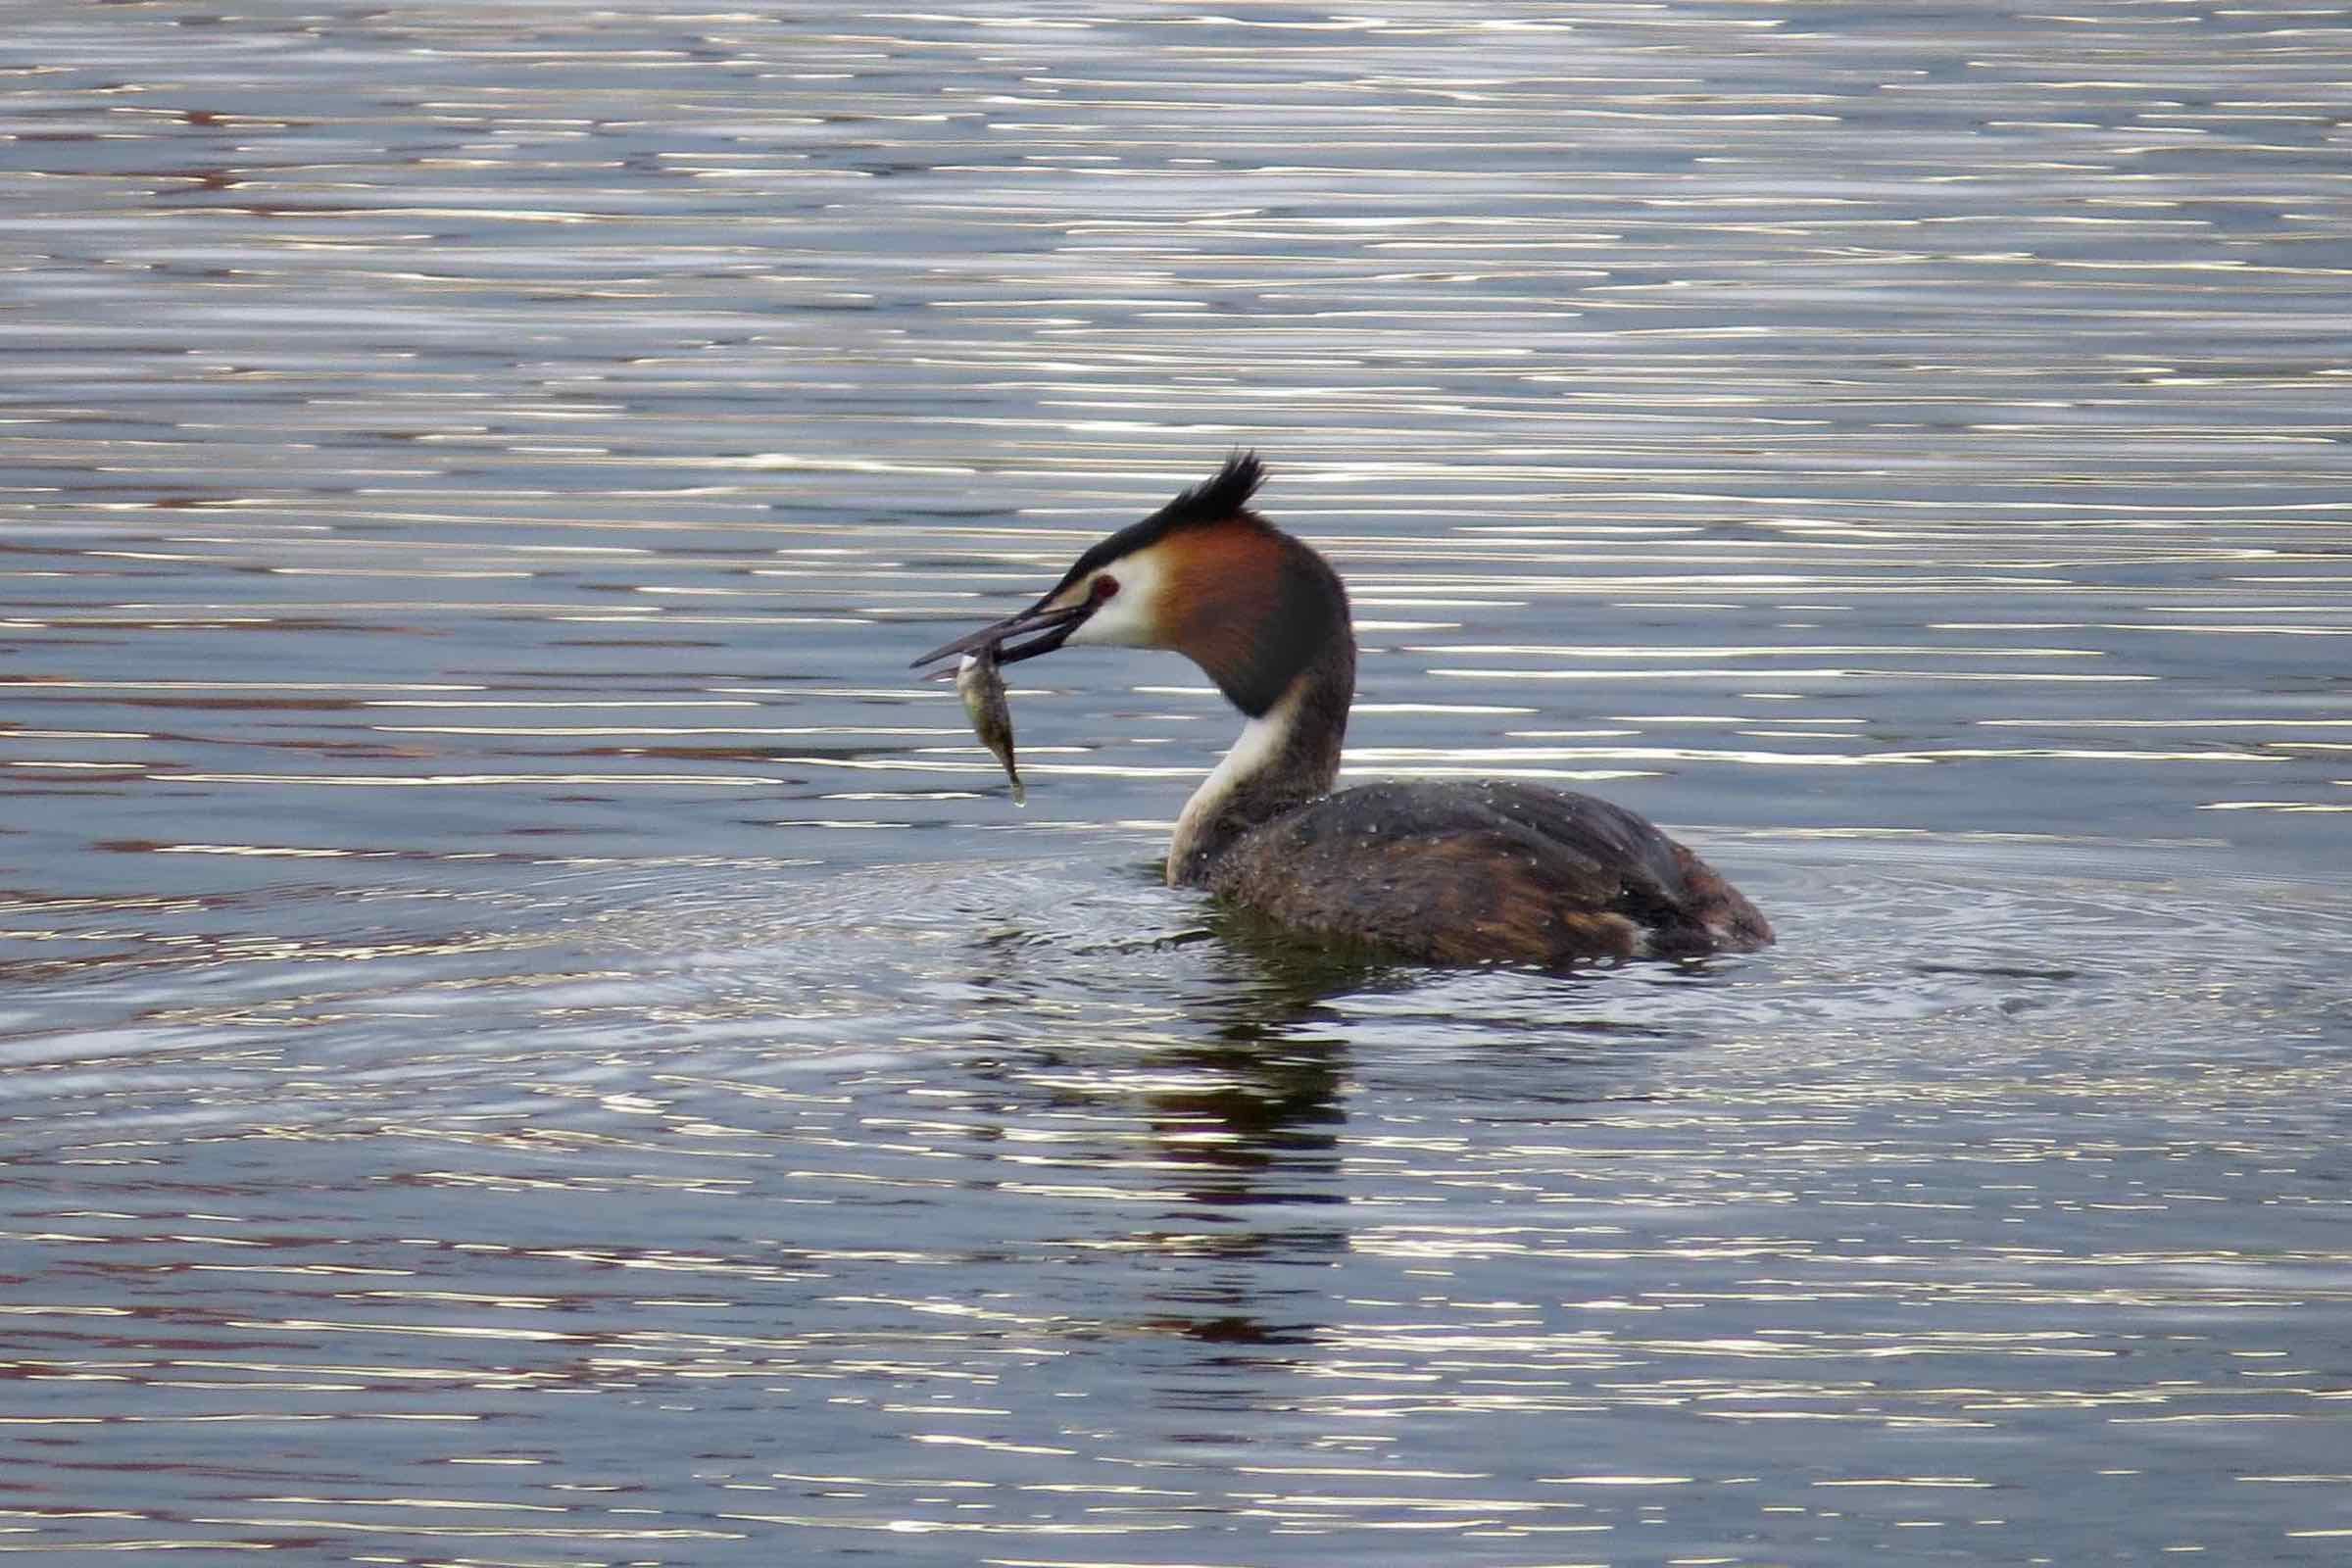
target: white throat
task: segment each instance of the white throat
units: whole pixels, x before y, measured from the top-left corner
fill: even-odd
[[[1167,860],[1167,877],[1172,883],[1203,832],[1246,781],[1269,767],[1281,757],[1296,722],[1305,684],[1298,681],[1265,714],[1248,719],[1234,745],[1189,799],[1176,823]]]

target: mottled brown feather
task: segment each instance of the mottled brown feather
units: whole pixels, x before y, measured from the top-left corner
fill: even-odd
[[[1227,901],[1299,931],[1430,962],[1515,961],[1556,966],[1592,959],[1754,950],[1771,942],[1770,928],[1748,903],[1692,854],[1631,812],[1586,796],[1500,782],[1374,784],[1326,798],[1244,833],[1207,870],[1207,886]]]

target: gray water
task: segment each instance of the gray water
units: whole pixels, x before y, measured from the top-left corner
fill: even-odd
[[[375,1563],[1217,1565],[2340,1561],[2352,1537],[2352,1049],[2349,380],[2352,28],[2310,5],[1718,4],[712,11],[526,3],[342,6],[15,5],[0,27],[0,1552]],[[1248,446],[1268,458],[1267,513],[1324,546],[1351,582],[1364,651],[1351,777],[1505,774],[1605,793],[1688,837],[1773,914],[1783,945],[1754,958],[1562,975],[1352,968],[1238,929],[1155,877],[1169,820],[1235,725],[1200,673],[1168,656],[1075,651],[1017,669],[1026,809],[911,656],[1034,595],[1082,548]]]

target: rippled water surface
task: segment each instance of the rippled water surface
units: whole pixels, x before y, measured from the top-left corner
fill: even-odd
[[[2352,537],[2350,29],[2309,5],[1720,3],[674,11],[635,4],[20,6],[0,34],[0,964],[1,1551],[410,1563],[1215,1565],[2338,1561],[2352,1543]],[[1512,775],[1603,792],[1688,836],[1773,913],[1783,945],[1757,958],[1566,975],[1365,969],[1266,941],[1156,879],[1167,823],[1235,722],[1198,671],[1166,656],[1077,652],[1017,667],[1026,809],[911,656],[1039,591],[1072,556],[1245,446],[1268,457],[1267,512],[1324,546],[1351,582],[1364,653],[1353,776]]]

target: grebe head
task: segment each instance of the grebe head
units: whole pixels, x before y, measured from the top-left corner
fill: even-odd
[[[990,644],[1001,645],[1000,662],[1011,662],[1072,644],[1168,649],[1193,659],[1235,706],[1254,719],[1267,715],[1310,667],[1344,662],[1351,685],[1353,646],[1345,592],[1331,567],[1311,549],[1268,523],[1248,506],[1264,473],[1254,454],[1236,454],[1212,478],[1182,493],[1156,513],[1087,549],[1053,589],[1027,610],[937,648],[913,662],[920,665]]]

